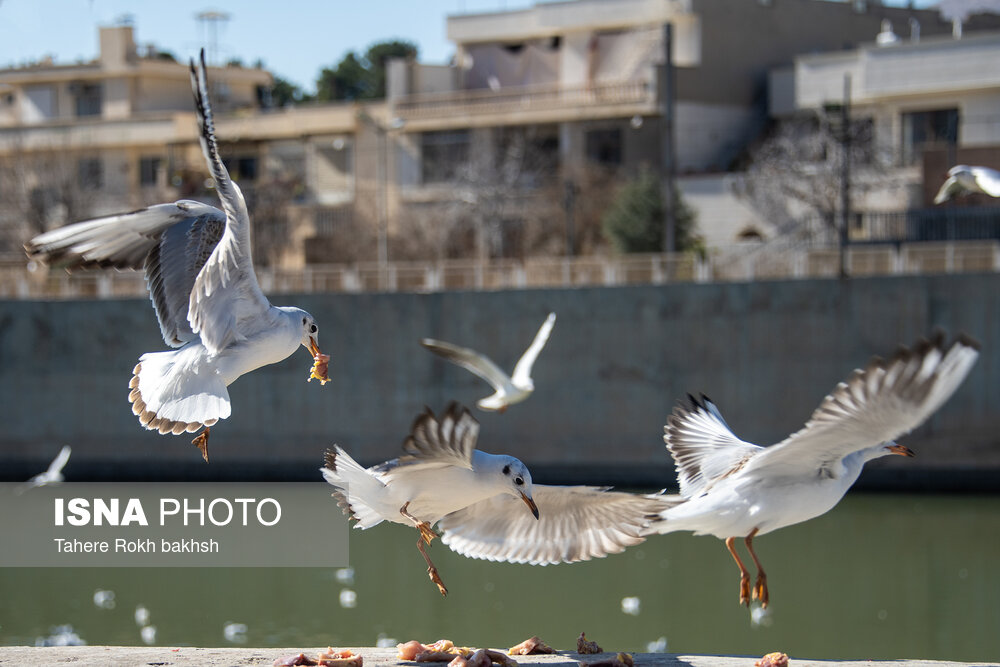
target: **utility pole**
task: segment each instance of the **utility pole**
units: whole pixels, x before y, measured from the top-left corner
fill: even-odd
[[[578,189],[572,178],[567,178],[564,182],[564,197],[563,201],[564,207],[566,243],[566,256],[569,257],[575,255],[575,200]]]
[[[850,74],[845,74],[844,79],[843,97],[840,122],[841,163],[840,204],[841,213],[840,226],[840,278],[848,278],[847,256],[848,234],[848,228],[850,217],[850,176],[851,120],[850,113],[851,79]]]
[[[676,168],[674,132],[675,88],[675,75],[672,56],[673,26],[668,22],[663,27],[664,61],[660,76],[659,95],[661,123],[661,193],[664,211],[662,252],[672,252],[676,250],[676,213],[675,190]]]

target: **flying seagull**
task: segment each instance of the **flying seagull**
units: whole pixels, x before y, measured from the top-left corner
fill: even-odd
[[[533,364],[547,341],[554,325],[556,317],[555,313],[550,313],[540,328],[531,344],[514,367],[513,375],[509,376],[503,371],[489,358],[473,350],[429,338],[422,339],[420,343],[430,351],[462,367],[478,376],[494,387],[495,393],[477,402],[477,406],[484,411],[498,411],[502,413],[511,405],[522,402],[529,397],[534,390],[534,385],[530,375]]]
[[[413,526],[421,533],[416,545],[427,563],[429,575],[443,596],[448,592],[424,547],[437,536],[432,527],[437,523],[443,532],[442,541],[458,553],[474,558],[540,565],[579,561],[614,553],[644,541],[639,532],[667,505],[658,497],[648,497],[583,486],[567,487],[534,485],[526,465],[514,457],[489,454],[476,449],[479,425],[466,408],[452,403],[439,420],[429,409],[417,417],[403,445],[405,455],[365,470],[340,447],[327,453],[326,466],[320,469],[326,481],[338,488],[334,496],[358,528],[367,529],[386,521]]]
[[[934,200],[934,204],[940,204],[960,194],[981,193],[994,197],[1000,197],[1000,172],[990,168],[979,166],[956,165],[948,171],[948,178],[939,190]]]
[[[902,348],[889,362],[876,358],[841,383],[822,402],[804,427],[778,444],[765,448],[741,440],[731,431],[714,404],[705,396],[676,407],[665,428],[664,441],[675,461],[681,497],[687,500],[660,513],[660,519],[651,525],[649,533],[665,533],[684,530],[723,538],[741,573],[739,603],[749,605],[752,597],[766,607],[769,601],[767,578],[752,545],[754,537],[822,515],[834,507],[857,479],[865,462],[888,455],[914,456],[911,450],[893,441],[923,423],[955,392],[978,357],[978,344],[963,335],[947,348],[940,333],[931,341],[921,341],[912,349]],[[757,569],[757,577],[751,593],[749,573],[734,548],[735,538],[743,538]]]
[[[176,434],[204,429],[194,442],[207,462],[209,427],[232,413],[227,386],[247,372],[288,358],[301,344],[319,361],[318,328],[313,316],[300,308],[271,306],[258,285],[251,257],[250,222],[244,197],[220,159],[208,95],[204,51],[198,64],[191,62],[191,78],[200,132],[200,142],[223,210],[188,199],[70,225],[36,236],[25,247],[29,257],[69,269],[100,267],[143,269],[163,339],[174,350],[142,354],[132,373],[129,398],[134,413],[145,428]]]
[[[34,476],[27,481],[21,491],[40,486],[60,483],[64,481],[64,477],[62,471],[71,456],[71,447],[65,444],[50,464],[47,470]]]

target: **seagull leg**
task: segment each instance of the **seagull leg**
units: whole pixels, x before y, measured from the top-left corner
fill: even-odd
[[[752,545],[752,541],[758,530],[756,527],[745,539],[745,543],[750,554],[757,568],[758,572],[757,578],[753,590],[753,598],[761,601],[762,608],[767,608],[769,601],[769,596],[767,584],[767,576],[762,567],[759,560],[754,551]]]
[[[426,544],[430,545],[433,540],[437,536],[431,527],[429,523],[419,520],[408,512],[407,509],[409,502],[408,500],[400,509],[400,514],[414,523],[415,527],[417,528]]]
[[[735,537],[730,537],[725,540],[726,547],[736,562],[741,572],[740,587],[740,604],[745,605],[749,607],[751,598],[750,581],[749,573],[736,552],[734,545]]]
[[[191,442],[201,451],[204,460],[207,464],[209,462],[208,447],[208,440],[210,432],[210,428],[206,426],[199,435],[194,438]]]
[[[416,544],[416,545],[426,562],[428,567],[427,571],[430,579],[437,587],[442,596],[446,596],[448,592],[439,575],[437,569],[433,564],[425,550],[424,545],[425,538],[422,533]]]

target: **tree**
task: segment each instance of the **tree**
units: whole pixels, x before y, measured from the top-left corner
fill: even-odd
[[[782,237],[829,242],[834,239],[840,224],[841,170],[844,143],[839,108],[820,109],[814,116],[802,117],[782,122],[750,153],[750,163],[738,194],[749,201],[750,205],[777,226]],[[853,199],[860,200],[877,191],[885,192],[902,185],[893,164],[891,149],[878,145],[873,136],[873,124],[868,118],[852,121],[848,130],[851,169],[850,190]]]
[[[376,43],[370,46],[364,55],[359,57],[354,51],[348,51],[334,68],[323,68],[317,81],[317,99],[322,101],[376,99],[384,98],[386,93],[386,64],[390,58],[417,58],[417,47],[409,42],[395,40]]]
[[[603,215],[602,224],[606,238],[619,251],[625,253],[660,252],[663,246],[663,230],[664,208],[659,180],[653,172],[645,170],[634,180],[622,187],[615,199]],[[678,251],[699,250],[701,241],[695,234],[697,216],[685,203],[675,189],[675,238]]]
[[[299,86],[279,76],[275,76],[271,89],[271,101],[272,105],[279,108],[300,103],[310,99]]]

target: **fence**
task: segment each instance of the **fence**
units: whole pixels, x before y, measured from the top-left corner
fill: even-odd
[[[435,292],[451,290],[484,290],[681,283],[737,282],[838,277],[841,259],[837,248],[776,248],[764,245],[737,247],[714,251],[704,259],[688,254],[647,254],[604,257],[542,258],[480,262],[465,260],[418,262],[363,263],[334,265],[309,265],[298,270],[258,268],[259,283],[266,293],[387,292]],[[1000,240],[981,240],[848,246],[846,266],[849,276],[865,276],[1000,272]],[[71,273],[38,269],[30,271],[19,265],[0,267],[0,298],[17,299],[61,298],[108,298],[141,296],[147,292],[142,272],[86,271]]]

